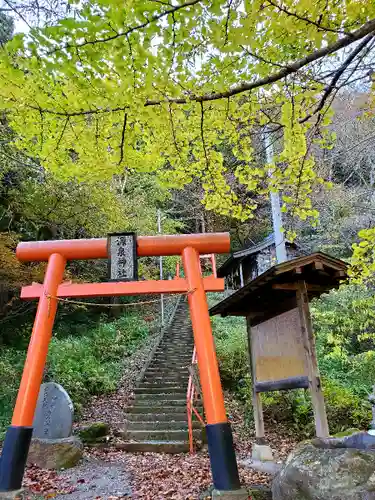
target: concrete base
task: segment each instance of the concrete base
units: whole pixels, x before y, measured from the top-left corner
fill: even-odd
[[[249,496],[248,491],[244,489],[228,491],[222,491],[216,490],[214,489],[212,493],[212,500],[248,500]]]
[[[268,445],[262,445],[254,443],[252,447],[252,459],[255,461],[273,461],[273,455],[271,447]]]
[[[22,489],[18,489],[20,490],[17,490],[9,492],[0,492],[0,499],[3,500],[15,500],[22,499],[22,493],[25,491]]]
[[[278,474],[282,467],[282,463],[276,463],[272,461],[262,461],[250,459],[246,459],[248,460],[243,460],[238,462],[241,466],[255,470],[258,472],[269,474],[274,476]]]

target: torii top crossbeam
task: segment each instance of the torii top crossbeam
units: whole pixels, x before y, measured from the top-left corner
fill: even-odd
[[[199,254],[216,253],[228,253],[230,249],[230,238],[228,233],[206,233],[202,234],[176,235],[142,236],[137,237],[137,257],[152,256],[162,256],[180,255],[186,247],[191,247],[198,251]],[[21,243],[17,246],[16,255],[20,261],[47,261],[52,254],[56,253],[62,255],[66,260],[91,259],[103,259],[108,257],[108,243],[106,238],[99,238],[95,239],[55,240],[50,241],[28,242]]]

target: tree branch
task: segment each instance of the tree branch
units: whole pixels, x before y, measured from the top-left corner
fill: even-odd
[[[263,57],[248,50],[245,46],[241,45],[240,46],[249,56],[254,58],[266,64],[277,66],[277,67],[285,69],[287,66],[269,60],[264,58]]]
[[[179,147],[177,141],[176,133],[173,119],[173,115],[172,111],[171,104],[169,104],[169,112],[170,120],[172,135],[175,147],[178,154],[181,159],[181,152]]]
[[[229,0],[228,4],[226,20],[225,25],[225,34],[224,47],[228,42],[228,32],[230,17],[231,13],[231,9],[233,1],[234,0]]]
[[[122,107],[101,109],[93,109],[77,111],[72,112],[58,111],[51,109],[46,108],[46,109],[36,106],[28,105],[29,108],[36,110],[40,112],[51,114],[64,117],[73,117],[89,115],[101,114],[121,111],[125,111],[129,106]]]
[[[62,47],[58,47],[48,52],[47,54],[50,55],[65,49],[66,50],[72,48],[81,48],[88,45],[93,45],[101,43],[109,42],[121,37],[126,37],[135,31],[140,30],[157,21],[171,14],[173,14],[180,10],[188,7],[193,6],[203,1],[201,0],[191,0],[184,3],[173,7],[158,14],[153,16],[145,21],[145,22],[127,29],[127,30],[123,32],[119,32],[111,36],[99,39],[93,40],[86,40],[80,43],[76,44],[69,44],[69,43]]]
[[[201,101],[200,103],[201,113],[200,128],[202,145],[206,162],[206,165],[209,172],[209,161],[207,153],[206,145],[204,137],[204,111],[203,102]]]
[[[318,30],[323,31],[332,32],[338,34],[348,34],[348,32],[347,32],[321,25],[320,22],[316,22],[306,17],[300,15],[295,12],[292,12],[288,10],[284,7],[271,0],[267,0],[268,4],[276,8],[281,12],[283,12],[289,16],[297,19],[306,23],[307,24],[311,24],[318,28]]]
[[[355,48],[336,72],[329,85],[325,89],[322,97],[318,105],[313,112],[302,119],[299,123],[303,123],[307,121],[315,114],[319,112],[323,109],[326,102],[328,98],[335,88],[338,81],[345,71],[353,61],[358,54],[365,48],[374,37],[374,35],[367,35],[357,47]]]
[[[127,113],[125,113],[124,116],[122,131],[121,137],[120,150],[120,158],[118,164],[120,166],[124,158],[124,149],[125,137],[127,122]]]
[[[4,0],[5,3],[9,8],[11,10],[30,28],[28,29],[32,29],[31,25],[30,25],[26,19],[8,0]]]
[[[172,98],[166,100],[172,102],[178,104],[185,104],[191,101],[200,102],[216,100],[233,96],[276,82],[291,74],[295,73],[303,67],[326,56],[336,52],[341,49],[346,47],[363,38],[367,35],[375,31],[375,18],[364,24],[361,28],[341,38],[335,42],[312,53],[288,65],[279,71],[273,73],[266,77],[258,79],[252,82],[246,82],[231,89],[223,92],[216,92],[199,95],[192,95],[188,98]],[[148,100],[145,105],[148,106],[161,104],[165,101],[157,100]]]

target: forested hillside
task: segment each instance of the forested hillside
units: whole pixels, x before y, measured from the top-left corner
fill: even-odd
[[[5,0],[0,7],[0,437],[9,424],[34,317],[36,304],[19,300],[21,286],[43,280],[45,264],[21,264],[15,257],[15,247],[19,241],[103,237],[115,231],[134,231],[142,235],[230,231],[232,251],[258,243],[273,231],[269,193],[280,192],[285,235],[307,253],[321,250],[350,264],[350,281],[311,304],[318,355],[331,431],[368,427],[371,417],[368,396],[375,382],[375,98],[375,5],[373,1],[312,2],[288,0],[158,2],[111,1],[71,2]],[[128,297],[111,309],[114,300],[98,299],[95,304],[60,303],[44,380],[58,380],[70,392],[80,418],[83,403],[92,397],[112,392],[118,387],[126,360],[140,349],[147,349],[160,330],[159,302],[152,302],[146,307],[130,307]],[[212,319],[222,379],[226,390],[237,400],[248,427],[252,426],[251,390],[244,320],[235,318]],[[262,396],[267,420],[274,425],[283,422],[303,437],[313,434],[311,401],[303,390]],[[64,278],[76,281],[106,281],[107,261],[69,262]],[[139,260],[140,279],[159,278],[159,260],[151,257]],[[175,276],[176,257],[164,258],[164,278]],[[217,256],[219,266],[227,257]]]

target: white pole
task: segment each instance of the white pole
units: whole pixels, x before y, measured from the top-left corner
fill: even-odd
[[[285,241],[284,232],[282,232],[282,220],[281,205],[280,201],[279,192],[271,192],[270,197],[272,212],[273,227],[274,233],[276,252],[276,259],[278,264],[285,262],[287,258]],[[268,164],[272,163],[273,159],[273,146],[271,142],[271,134],[267,128],[264,136],[264,140],[266,151],[266,160]],[[270,171],[270,177],[272,174]]]
[[[164,296],[162,293],[160,296],[161,322],[162,326],[164,326]],[[162,231],[161,220],[161,211],[162,210],[158,209],[157,214],[158,232],[160,235]],[[160,280],[164,279],[163,278],[163,260],[161,255],[159,258],[159,264]]]
[[[241,261],[239,267],[240,281],[240,283],[241,289],[244,285],[243,270],[242,263]]]

